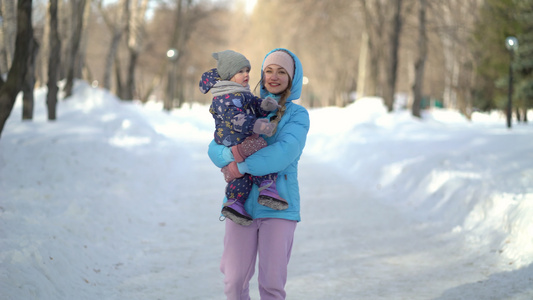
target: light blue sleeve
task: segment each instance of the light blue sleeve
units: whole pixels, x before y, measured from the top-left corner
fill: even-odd
[[[272,173],[277,173],[284,170],[296,160],[301,154],[305,145],[306,139],[310,124],[308,112],[304,108],[294,109],[286,123],[282,125],[278,124],[278,131],[274,137],[274,142],[268,146],[258,151],[246,159],[247,166],[249,170],[249,174],[256,176],[261,176]]]
[[[230,148],[223,145],[218,144],[213,140],[212,140],[208,148],[208,155],[213,163],[218,167],[221,168],[234,161],[234,158]]]
[[[237,165],[238,169],[241,174],[249,173],[249,169],[246,163],[247,162],[239,162],[241,163],[237,163]]]

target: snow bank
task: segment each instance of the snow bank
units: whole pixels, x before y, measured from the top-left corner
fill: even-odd
[[[533,218],[527,216],[533,215],[533,140],[531,136],[531,126],[515,124],[512,130],[506,129],[504,120],[494,114],[484,117],[477,112],[472,123],[456,112],[440,109],[425,111],[421,120],[414,118],[406,111],[387,113],[381,99],[365,98],[343,109],[339,108],[316,109],[311,111],[312,127],[306,152],[338,167],[339,172],[345,172],[355,186],[370,189],[385,202],[396,206],[407,212],[412,212],[425,221],[438,222],[448,230],[465,233],[474,251],[483,248],[502,253],[502,264],[511,264],[520,267],[533,263]]]

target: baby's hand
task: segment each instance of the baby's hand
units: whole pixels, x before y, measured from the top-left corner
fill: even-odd
[[[280,107],[276,100],[275,99],[271,97],[266,97],[261,103],[261,108],[266,111],[273,111]]]
[[[271,123],[266,119],[257,119],[253,127],[253,132],[259,134],[264,134],[270,137],[273,135],[275,128],[276,130],[276,125],[275,123]]]

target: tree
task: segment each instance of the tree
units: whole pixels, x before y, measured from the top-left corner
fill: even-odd
[[[0,86],[0,136],[5,124],[13,108],[17,95],[21,89],[27,70],[27,65],[31,51],[31,41],[33,36],[32,19],[32,0],[19,0],[17,7],[17,32],[15,46],[15,52],[14,57],[6,82]]]
[[[16,26],[17,22],[16,11],[16,1],[10,0],[0,0],[0,19],[1,17],[0,26],[0,74],[7,73],[11,65],[14,55],[16,31],[17,30]]]
[[[119,92],[120,97],[121,99],[132,100],[134,97],[136,88],[135,79],[135,72],[139,56],[143,48],[144,43],[143,43],[145,28],[145,17],[149,0],[133,0],[129,13],[127,32],[128,34],[127,41],[127,45],[129,56],[128,62],[126,68],[127,69],[126,76],[126,83],[123,90]]]
[[[107,89],[111,89],[111,81],[114,62],[119,47],[119,43],[127,26],[127,20],[130,0],[120,0],[115,9],[110,11],[103,8],[102,0],[97,0],[97,6],[99,11],[103,18],[105,23],[111,32],[112,36],[105,62],[104,68],[103,87]]]
[[[71,2],[72,6],[72,24],[73,26],[70,39],[70,51],[68,54],[67,75],[65,87],[64,89],[65,93],[65,98],[72,96],[72,91],[76,69],[75,70],[76,62],[76,58],[78,54],[80,46],[81,36],[83,29],[84,12],[86,5],[86,0],[74,0]]]
[[[474,57],[469,42],[474,30],[474,25],[477,19],[478,12],[479,0],[451,0],[436,3],[432,6],[433,12],[438,17],[434,18],[438,28],[437,32],[442,44],[442,49],[444,56],[445,83],[443,97],[444,106],[451,109],[457,109],[469,119],[472,112],[473,100],[472,102],[473,78]]]
[[[49,7],[49,30],[48,41],[49,47],[48,68],[48,80],[47,85],[48,89],[46,101],[48,114],[48,120],[56,120],[56,112],[58,88],[57,84],[60,70],[61,41],[59,37],[57,11],[58,13],[58,0],[50,0]]]
[[[193,101],[198,94],[198,80],[202,72],[212,67],[213,60],[210,55],[220,45],[217,41],[223,40],[224,32],[230,32],[236,36],[240,34],[227,29],[224,24],[228,20],[226,8],[221,8],[222,3],[207,4],[203,2],[187,0],[176,0],[171,3],[167,3],[156,8],[150,23],[147,23],[146,30],[145,46],[138,64],[140,69],[137,80],[139,83],[147,82],[143,87],[140,83],[136,88],[142,102],[155,94],[164,100],[162,109],[167,110],[179,107],[187,101]],[[177,55],[171,58],[166,56],[169,49],[175,49]]]
[[[368,96],[377,96],[381,95],[380,84],[380,78],[382,74],[381,69],[384,56],[385,43],[384,39],[386,30],[385,26],[386,22],[386,13],[387,3],[385,3],[381,0],[361,0],[364,9],[365,29],[368,35],[368,52],[370,56],[370,61],[368,73],[368,78],[364,84],[368,85],[364,88]]]
[[[386,82],[384,90],[384,96],[383,96],[385,104],[390,113],[393,109],[394,101],[394,97],[396,89],[398,63],[399,42],[402,25],[402,18],[401,14],[402,6],[402,0],[395,0],[394,2],[393,21],[391,25],[389,52],[388,62],[388,66],[386,72]]]
[[[39,45],[36,39],[32,37],[30,45],[30,56],[27,63],[27,70],[24,81],[22,87],[23,97],[22,120],[29,120],[33,119],[34,97],[35,75],[35,62],[37,54],[39,50]]]
[[[479,109],[486,111],[494,109],[504,109],[507,103],[509,72],[509,53],[504,44],[507,36],[519,36],[521,24],[517,19],[517,8],[515,4],[515,0],[485,0],[483,4],[480,8],[479,17],[476,21],[475,28],[471,42],[473,50],[473,59],[476,67],[475,71],[477,76],[476,86],[474,90],[474,105]],[[518,92],[513,95],[517,96]]]
[[[183,54],[186,41],[190,35],[190,31],[186,29],[193,20],[188,19],[186,12],[190,9],[192,1],[190,0],[186,0],[185,8],[182,0],[177,0],[176,5],[174,21],[174,30],[170,42],[169,49],[172,49],[176,51],[170,58],[169,56],[171,67],[170,65],[169,74],[167,82],[167,96],[166,94],[163,108],[168,111],[174,107],[174,99],[176,99],[176,88],[175,88],[179,81],[176,77],[178,71],[177,67],[180,57],[180,53]],[[179,95],[177,97],[179,102],[177,106],[180,107],[183,100],[183,92],[181,88],[178,88]]]
[[[517,98],[516,109],[517,118],[519,121],[528,122],[527,111],[528,109],[533,108],[533,17],[533,0],[525,0],[523,1],[517,1],[518,9],[517,19],[523,24],[522,32],[518,34],[519,46],[516,57],[518,59],[514,65],[519,80],[515,90]]]
[[[419,18],[418,30],[419,34],[418,39],[418,56],[415,63],[415,78],[413,88],[413,96],[412,115],[416,117],[421,117],[420,108],[421,110],[422,91],[424,80],[424,76],[425,64],[427,56],[427,45],[426,22],[426,0],[418,0],[419,6]]]

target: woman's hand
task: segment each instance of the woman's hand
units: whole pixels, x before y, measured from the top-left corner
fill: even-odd
[[[225,181],[228,183],[237,178],[240,178],[244,176],[244,175],[240,173],[238,169],[237,165],[238,164],[234,161],[229,164],[221,169],[221,171],[224,175]]]

